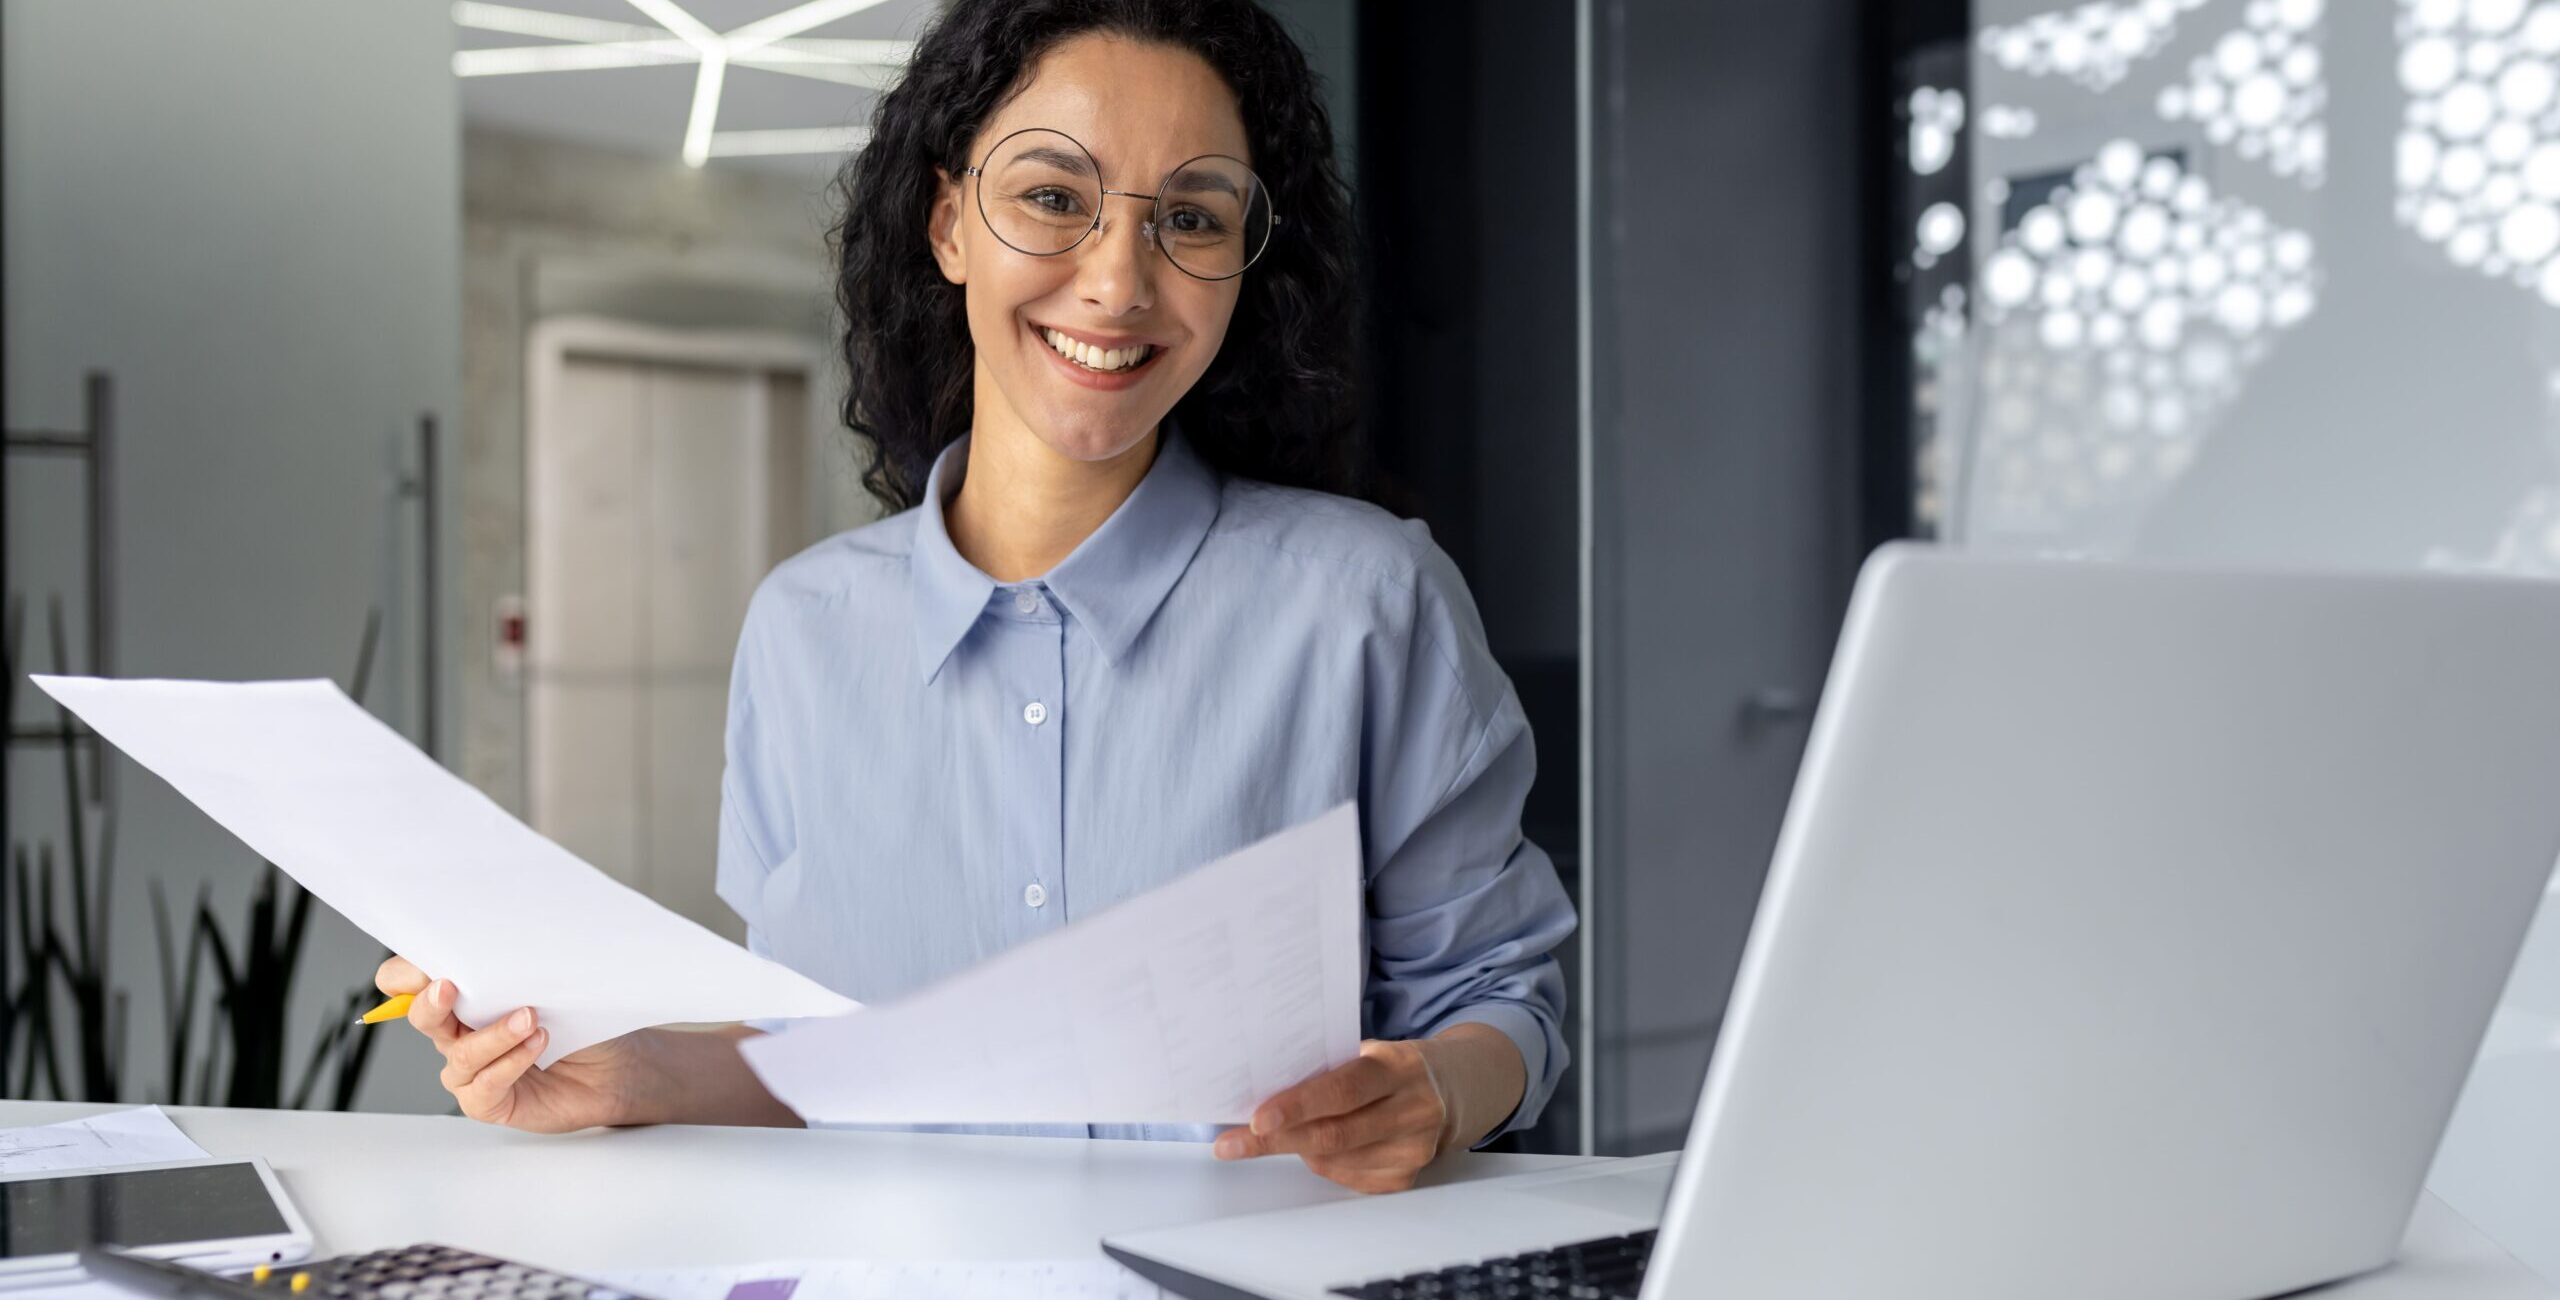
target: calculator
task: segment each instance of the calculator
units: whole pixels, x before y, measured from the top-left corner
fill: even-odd
[[[233,1300],[508,1300],[649,1300],[565,1274],[444,1245],[418,1244],[288,1266],[262,1265],[244,1274],[221,1275],[169,1262],[107,1252],[83,1252],[93,1276],[165,1297],[207,1296]]]

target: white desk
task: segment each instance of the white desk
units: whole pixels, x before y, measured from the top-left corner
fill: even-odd
[[[434,1239],[570,1271],[799,1258],[1017,1259],[1089,1257],[1101,1234],[1349,1196],[1288,1160],[1222,1165],[1188,1144],[670,1127],[533,1138],[454,1118],[173,1108],[169,1111],[182,1129],[214,1155],[263,1155],[275,1168],[330,1254]],[[2555,1300],[2555,1292],[2430,1197],[2423,1201],[2397,1267],[2317,1294],[2321,1300]],[[1569,1163],[1571,1158],[1466,1155],[1442,1177],[1480,1177]],[[50,1122],[109,1107],[0,1101],[0,1127]]]

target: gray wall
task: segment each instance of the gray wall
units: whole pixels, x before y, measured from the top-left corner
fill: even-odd
[[[114,373],[121,415],[115,616],[120,674],[226,678],[347,676],[368,607],[389,614],[373,707],[416,735],[417,517],[393,495],[420,411],[451,414],[455,398],[459,198],[449,20],[443,6],[295,0],[11,0],[4,13],[8,426],[75,428],[83,370]],[[256,873],[253,855],[154,779],[123,766],[112,975],[133,996],[127,1093],[160,1096],[163,1018],[144,882],[157,877],[182,903],[210,882],[217,908],[238,926]],[[79,621],[77,478],[65,463],[14,462],[6,502],[11,593],[65,592]],[[301,972],[295,1053],[346,989],[368,983],[378,949],[332,915],[316,922]],[[442,1108],[423,1043],[408,1035],[376,1052],[370,1105]],[[51,766],[13,762],[11,839],[57,838],[60,797]]]
[[[1264,8],[1278,17],[1300,43],[1321,83],[1336,136],[1336,155],[1346,176],[1356,174],[1359,109],[1357,89],[1358,61],[1356,0],[1264,0]]]
[[[1818,689],[1854,566],[1858,353],[1857,20],[1851,0],[1768,5],[1743,1],[1593,0],[1593,192],[1592,777],[1594,860],[1585,942],[1593,949],[1594,1136],[1602,1152],[1667,1149],[1683,1139],[1749,926],[1804,736],[1795,720],[1747,724],[1743,702],[1763,688]]]

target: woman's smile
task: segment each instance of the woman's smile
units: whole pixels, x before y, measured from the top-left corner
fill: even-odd
[[[1144,341],[1102,339],[1026,322],[1038,350],[1048,356],[1054,368],[1068,380],[1089,389],[1116,391],[1131,388],[1143,380],[1168,350],[1162,345]]]

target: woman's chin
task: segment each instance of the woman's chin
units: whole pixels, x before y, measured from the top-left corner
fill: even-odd
[[[1133,424],[1125,417],[1112,420],[1052,418],[1035,432],[1044,444],[1061,457],[1082,463],[1098,463],[1114,460],[1139,448],[1157,426],[1155,419]]]

